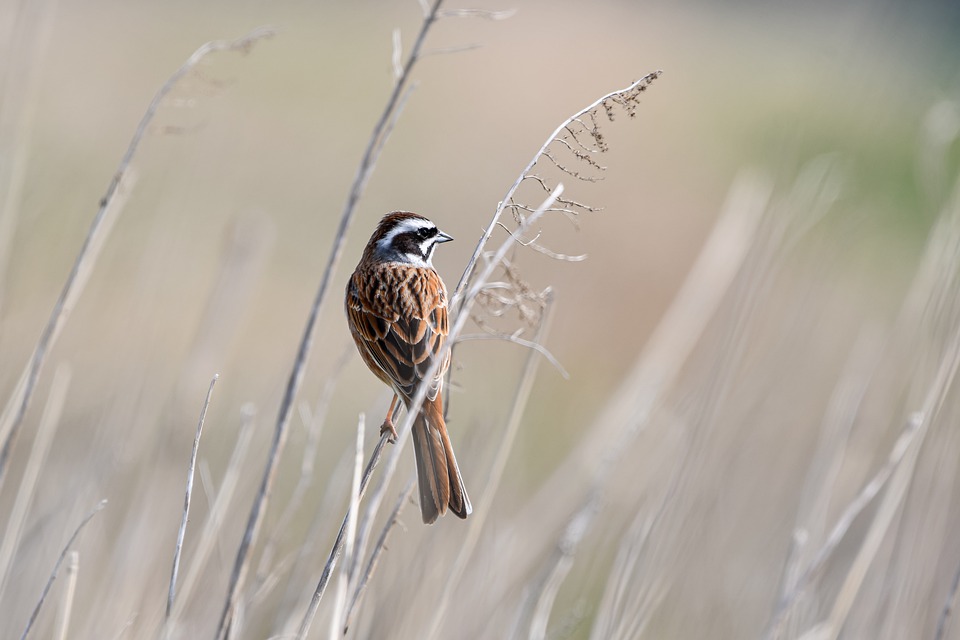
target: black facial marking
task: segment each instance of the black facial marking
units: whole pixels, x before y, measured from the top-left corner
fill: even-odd
[[[433,245],[429,245],[427,253],[423,253],[423,245],[424,241],[437,235],[437,228],[423,228],[417,230],[404,233],[397,235],[394,240],[394,246],[399,253],[406,254],[416,255],[426,260],[432,251]]]
[[[381,260],[414,263],[425,263],[429,264],[436,245],[443,241],[445,237],[433,223],[423,218],[407,215],[390,220],[382,221],[377,233],[375,253]]]

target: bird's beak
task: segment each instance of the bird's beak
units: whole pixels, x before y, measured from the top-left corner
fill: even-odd
[[[453,240],[453,237],[439,230],[436,237],[436,241],[439,243],[448,242]]]

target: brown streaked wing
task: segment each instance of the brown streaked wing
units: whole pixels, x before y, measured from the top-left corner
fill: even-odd
[[[416,386],[428,371],[443,345],[448,329],[446,297],[442,282],[437,274],[431,270],[387,264],[373,267],[354,274],[349,288],[348,313],[358,344],[390,379],[397,390],[408,400],[415,394]],[[431,400],[436,398],[449,362],[448,357],[431,382],[428,396]]]

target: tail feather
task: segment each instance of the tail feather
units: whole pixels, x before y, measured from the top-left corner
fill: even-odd
[[[442,405],[438,395],[437,401],[425,403],[412,429],[418,477],[422,522],[431,524],[449,508],[457,517],[466,518],[472,511],[472,506],[467,495],[442,416]]]

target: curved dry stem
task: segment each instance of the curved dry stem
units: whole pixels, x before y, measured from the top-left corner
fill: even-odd
[[[550,190],[543,182],[541,178],[534,177],[531,172],[536,164],[548,151],[549,146],[566,130],[575,122],[581,122],[583,117],[611,100],[621,101],[635,97],[646,88],[663,73],[659,70],[645,76],[622,89],[606,94],[567,119],[550,134],[507,192],[498,205],[463,273],[451,297],[451,309],[458,303],[463,304],[461,297],[474,271],[477,262],[505,210],[514,202],[514,197],[521,184],[529,178],[538,180],[549,194]],[[462,313],[462,309],[458,309],[458,313]]]
[[[28,457],[13,504],[7,515],[7,521],[0,544],[0,599],[2,599],[9,581],[12,563],[23,534],[25,521],[36,494],[37,486],[59,426],[72,375],[70,366],[61,363],[56,367],[48,398],[42,414],[35,438]]]
[[[569,379],[569,374],[566,370],[553,354],[537,340],[527,340],[513,334],[495,333],[482,333],[480,334],[468,334],[460,336],[459,342],[491,340],[496,340],[510,342],[519,345],[537,352],[547,359],[550,363],[561,375],[564,379]]]
[[[407,85],[412,69],[417,61],[426,34],[436,19],[437,10],[442,0],[437,0],[431,12],[426,16],[416,41],[369,140],[346,201],[322,278],[309,314],[279,410],[274,435],[260,487],[251,509],[244,535],[238,550],[216,637],[222,639],[227,637],[239,594],[249,569],[250,551],[261,526],[280,457],[285,446],[294,400],[299,390],[305,368],[312,346],[314,330],[331,281],[342,254],[348,229],[357,203],[371,175],[384,144],[390,133],[408,94]]]
[[[68,553],[82,530],[96,514],[106,506],[107,500],[104,499],[82,520],[68,540],[56,562],[38,601],[20,637],[20,640],[25,640],[28,636],[36,620],[61,566]]]
[[[109,229],[108,214],[125,179],[131,163],[148,128],[163,100],[182,78],[210,53],[222,51],[237,51],[248,52],[257,41],[273,35],[273,31],[266,28],[258,28],[242,38],[230,41],[224,40],[208,42],[195,51],[187,60],[158,90],[140,121],[111,181],[99,203],[99,207],[50,316],[42,331],[23,376],[23,382],[16,389],[0,419],[0,434],[7,433],[0,455],[0,485],[2,485],[10,456],[47,355],[83,287]]]
[[[510,413],[484,490],[477,502],[475,517],[470,520],[468,530],[455,562],[449,573],[439,602],[434,609],[427,638],[436,638],[456,587],[479,540],[489,509],[504,473],[537,373],[539,361],[535,356],[539,352],[553,362],[549,352],[534,349],[528,354],[512,404]],[[531,344],[539,346],[549,329],[553,308],[553,292],[548,292],[546,306]]]
[[[166,622],[162,638],[176,637],[176,622],[182,615],[204,568],[218,540],[220,531],[223,525],[226,513],[238,484],[256,427],[256,409],[251,405],[245,405],[241,410],[241,421],[238,437],[218,491],[198,540],[190,565],[182,582],[180,598],[175,602],[173,612]]]
[[[197,456],[205,418],[211,400],[214,387],[220,375],[216,373],[211,380],[200,414],[193,444],[189,465],[182,518],[178,531],[172,568],[165,615],[165,619],[169,620],[173,609],[176,592],[176,587],[183,544],[190,510]]]

